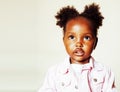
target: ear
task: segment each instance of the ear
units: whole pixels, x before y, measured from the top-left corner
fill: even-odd
[[[65,39],[64,34],[63,36],[63,42],[65,45],[65,41],[64,43]]]
[[[63,29],[63,44],[65,39],[65,33]]]
[[[98,40],[97,36],[94,43],[94,48],[92,49],[95,49],[97,45],[98,41]]]

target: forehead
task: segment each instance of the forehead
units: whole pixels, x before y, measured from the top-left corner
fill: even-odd
[[[91,25],[90,21],[85,18],[81,17],[77,17],[79,18],[71,19],[71,20],[67,22],[65,31],[68,32],[73,31],[86,32],[91,32],[92,28],[91,30]],[[79,30],[84,30],[82,31]]]

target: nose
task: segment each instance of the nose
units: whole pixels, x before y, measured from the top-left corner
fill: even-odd
[[[76,47],[81,48],[79,47],[83,47],[83,44],[81,40],[79,38],[76,43]]]
[[[82,43],[81,42],[77,42],[76,45],[76,47],[81,48],[79,47],[83,47]]]

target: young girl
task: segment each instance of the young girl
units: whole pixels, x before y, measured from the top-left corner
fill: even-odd
[[[98,39],[97,36],[97,32],[99,28],[102,24],[102,21],[104,18],[99,10],[99,6],[93,3],[93,4],[86,6],[83,12],[80,13],[73,7],[68,6],[63,8],[58,12],[56,16],[57,22],[56,24],[62,28],[63,28],[63,41],[67,52],[69,56],[65,59],[65,61],[60,64],[50,68],[47,74],[43,85],[39,91],[40,92],[117,92],[115,89],[115,85],[113,72],[108,68],[107,68],[96,61],[91,55],[92,52],[95,48],[97,44]]]

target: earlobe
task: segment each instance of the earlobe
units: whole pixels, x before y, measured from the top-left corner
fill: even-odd
[[[96,39],[94,43],[94,48],[92,49],[95,49],[97,45],[98,41],[98,40],[97,36]]]
[[[63,35],[63,44],[64,42],[65,37]]]

